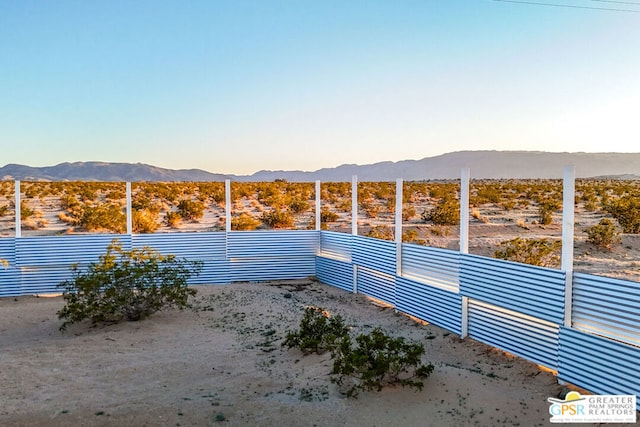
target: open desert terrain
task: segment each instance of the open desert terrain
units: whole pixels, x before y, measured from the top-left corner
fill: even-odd
[[[549,419],[547,397],[557,397],[567,390],[557,384],[553,373],[470,339],[460,340],[457,336],[433,325],[420,323],[366,298],[309,280],[197,287],[192,309],[162,311],[143,321],[92,327],[89,322],[71,325],[64,334],[58,330],[61,323],[55,314],[63,305],[62,297],[48,298],[25,297],[0,299],[0,382],[0,425],[9,426],[241,426],[546,426]],[[423,361],[436,367],[421,391],[399,387],[361,393],[356,399],[345,397],[338,386],[330,381],[331,362],[329,354],[304,356],[299,350],[281,346],[287,331],[297,329],[306,306],[322,307],[332,315],[342,315],[354,336],[379,327],[392,336],[422,343],[426,350]]]

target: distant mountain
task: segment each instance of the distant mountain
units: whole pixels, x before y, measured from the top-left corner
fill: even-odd
[[[218,174],[198,169],[171,170],[139,163],[76,162],[47,167],[34,167],[12,164],[0,168],[0,179],[7,180],[96,181],[221,181],[228,179],[239,181],[272,181],[276,179],[284,179],[288,181],[308,182],[316,180],[326,181],[350,181],[353,175],[357,175],[359,181],[393,181],[397,178],[412,180],[458,179],[462,168],[470,168],[471,177],[492,179],[509,178],[517,179],[536,178],[562,178],[564,165],[575,165],[577,178],[599,177],[633,179],[640,179],[640,153],[560,153],[517,151],[462,151],[416,160],[407,160],[395,162],[383,162],[366,165],[345,164],[334,168],[325,168],[314,171],[275,171],[263,170],[251,175],[242,176]]]
[[[134,164],[128,163],[86,162],[75,162],[73,163],[62,163],[54,166],[44,167],[33,167],[14,164],[8,164],[0,169],[0,179],[40,181],[38,180],[53,181],[128,181],[132,182],[147,181],[221,181],[231,177],[227,175],[211,173],[200,169],[183,169],[179,170],[167,169],[139,163]]]

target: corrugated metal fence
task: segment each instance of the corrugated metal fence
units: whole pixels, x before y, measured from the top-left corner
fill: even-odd
[[[208,284],[300,278],[316,275],[320,281],[347,291],[356,291],[393,305],[398,310],[459,334],[464,330],[473,338],[557,371],[559,380],[568,382],[596,393],[609,394],[640,394],[640,283],[583,274],[573,274],[572,324],[564,326],[565,273],[558,270],[536,267],[441,249],[403,243],[398,254],[396,243],[342,233],[319,231],[244,231],[246,232],[176,233],[141,235],[96,235],[14,238],[0,239],[0,258],[9,261],[9,268],[0,267],[0,296],[6,296],[58,292],[56,284],[69,277],[71,264],[85,265],[99,258],[113,238],[118,238],[125,248],[152,246],[161,252],[204,262],[203,272],[191,283]]]

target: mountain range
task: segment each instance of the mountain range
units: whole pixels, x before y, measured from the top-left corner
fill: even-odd
[[[221,181],[227,179],[238,181],[271,181],[279,179],[295,182],[326,181],[350,181],[353,175],[357,175],[359,181],[393,181],[397,178],[408,180],[429,180],[458,179],[462,168],[470,168],[471,178],[492,179],[562,178],[564,165],[575,165],[577,178],[602,177],[611,177],[631,179],[640,179],[640,153],[559,153],[528,151],[460,151],[417,160],[389,161],[365,165],[347,164],[332,168],[325,168],[314,171],[263,170],[250,175],[230,175],[214,173],[199,169],[167,169],[140,163],[80,162],[66,163],[45,167],[36,167],[14,164],[8,164],[0,168],[0,180],[50,181],[197,181]]]

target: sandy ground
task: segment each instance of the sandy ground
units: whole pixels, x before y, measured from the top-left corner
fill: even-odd
[[[255,284],[246,283],[220,286],[199,286],[192,309],[163,311],[143,321],[93,327],[88,322],[70,326],[63,334],[55,312],[63,306],[62,298],[21,297],[0,299],[0,425],[5,426],[415,426],[549,426],[547,397],[559,397],[564,391],[552,373],[470,339],[462,340],[442,328],[417,322],[386,307],[377,305],[362,295],[356,295],[309,280]],[[368,332],[378,325],[390,334],[423,343],[426,349],[423,361],[436,365],[422,392],[398,387],[363,393],[356,399],[345,398],[330,380],[331,363],[329,354],[304,356],[297,350],[280,346],[288,330],[296,330],[307,305],[322,307],[332,313],[342,315],[354,334]]]

